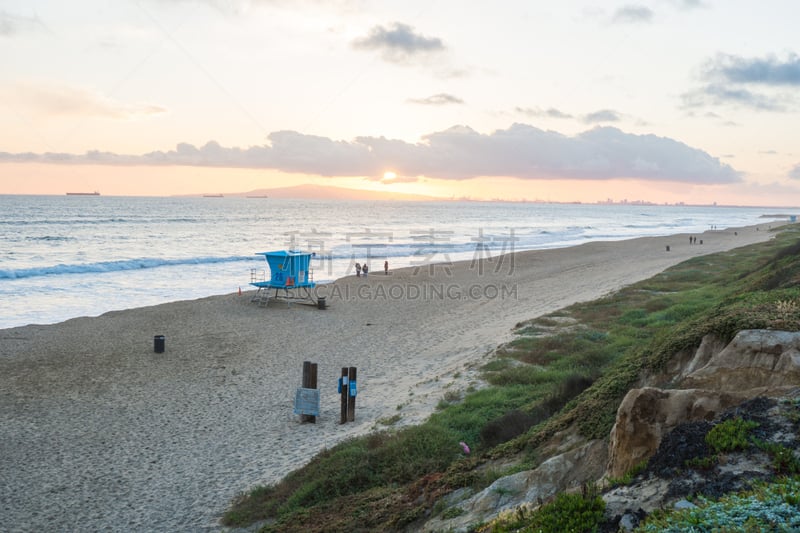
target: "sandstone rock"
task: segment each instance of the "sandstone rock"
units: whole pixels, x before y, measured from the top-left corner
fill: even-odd
[[[601,440],[595,440],[573,450],[551,458],[544,462],[535,469],[500,478],[484,490],[457,504],[465,513],[453,519],[445,520],[434,519],[426,522],[423,531],[465,531],[469,529],[469,525],[477,523],[524,504],[535,506],[558,493],[596,480],[602,475],[607,455],[607,444]]]
[[[618,478],[622,477],[635,466],[653,455],[657,449],[663,435],[681,423],[688,421],[703,420],[712,420],[719,412],[742,401],[743,396],[706,390],[665,390],[648,387],[629,391],[619,407],[615,424],[611,432],[609,447],[609,460],[606,471],[606,477]]]
[[[689,373],[682,381],[682,387],[703,388],[726,392],[742,393],[748,391],[747,396],[768,395],[784,393],[787,388],[795,386],[800,382],[800,332],[795,332],[764,330],[743,330],[721,351],[711,357],[705,365]]]
[[[723,495],[749,489],[754,482],[771,480],[777,476],[770,455],[753,449],[727,453],[719,456],[717,464],[707,468],[688,468],[678,446],[697,451],[696,458],[708,455],[703,437],[714,424],[737,416],[759,422],[758,437],[767,443],[785,446],[797,456],[800,440],[795,422],[798,412],[798,400],[800,389],[796,389],[786,398],[759,398],[747,400],[724,411],[711,422],[701,421],[690,422],[680,425],[663,437],[661,446],[644,471],[628,485],[615,487],[601,495],[606,504],[604,531],[631,530],[634,520],[658,509],[692,508],[688,497],[701,494],[713,499]],[[708,429],[695,432],[704,426]]]
[[[658,374],[643,376],[640,387],[650,386],[660,388],[674,388],[689,374],[708,364],[712,357],[723,350],[726,345],[717,335],[709,334],[702,338],[700,346],[696,349],[686,349],[672,356],[666,364],[664,369]]]
[[[610,518],[621,517],[628,515],[636,516],[640,513],[648,514],[654,510],[663,508],[670,484],[669,480],[654,478],[642,481],[632,486],[620,486],[606,492],[602,497],[606,504],[605,515]]]

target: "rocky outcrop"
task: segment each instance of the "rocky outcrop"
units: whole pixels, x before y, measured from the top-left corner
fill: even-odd
[[[449,520],[434,519],[425,524],[423,531],[467,531],[471,524],[482,522],[501,513],[529,503],[537,505],[562,491],[581,487],[582,483],[593,482],[602,475],[607,455],[607,447],[604,441],[594,440],[573,450],[560,454],[545,461],[535,469],[500,478],[483,490],[461,501],[450,500],[450,507],[460,508],[461,515]]]
[[[602,496],[606,504],[606,523],[602,531],[631,531],[644,516],[658,509],[679,508],[691,505],[684,499],[701,494],[711,498],[718,498],[725,494],[749,489],[756,480],[768,481],[787,473],[776,469],[776,464],[767,453],[759,452],[754,446],[746,450],[725,453],[717,458],[705,441],[705,437],[716,423],[738,416],[757,423],[757,438],[764,443],[788,448],[796,458],[800,444],[796,420],[800,412],[800,404],[797,399],[800,389],[794,389],[786,398],[772,399],[761,397],[746,401],[723,412],[712,421],[687,422],[678,426],[664,437],[656,453],[650,458],[645,469],[633,479],[632,483],[606,491]],[[691,467],[691,459],[712,459],[707,466]]]
[[[711,389],[717,391],[742,393],[750,397],[761,395],[773,395],[785,393],[787,389],[800,384],[800,332],[793,332],[766,330],[743,330],[722,350],[708,359],[705,364],[688,374],[681,382],[681,387]]]
[[[679,354],[667,365],[672,375],[663,374],[645,381],[650,382],[666,381],[678,388],[666,390],[650,387],[630,390],[619,407],[616,422],[610,435],[608,477],[621,477],[632,468],[655,453],[664,434],[683,422],[713,419],[719,412],[742,401],[760,396],[780,396],[800,384],[800,332],[791,332],[767,330],[743,330],[728,344],[723,346],[715,336],[707,335],[693,355]]]
[[[618,410],[616,421],[610,434],[609,459],[606,476],[612,478],[620,478],[638,464],[652,456],[658,448],[662,437],[678,425],[686,421],[711,420],[721,411],[744,400],[744,396],[705,390],[664,390],[650,387],[628,391]]]
[[[641,386],[651,386],[661,388],[681,388],[680,383],[691,373],[708,364],[714,355],[722,351],[728,345],[716,335],[708,334],[702,338],[700,346],[693,350],[689,349],[683,350],[673,355],[659,374],[645,376],[642,381]]]
[[[727,457],[726,463],[706,472],[687,470],[685,461],[706,454],[704,437],[711,426],[707,421],[718,420],[729,407],[736,416],[759,417],[763,428],[772,428],[772,435],[762,435],[768,442],[772,439],[783,444],[783,435],[793,434],[792,425],[786,423],[787,414],[780,409],[781,404],[763,397],[782,397],[796,395],[800,384],[800,333],[768,330],[743,330],[725,347],[714,336],[707,336],[694,354],[678,354],[667,365],[668,371],[646,379],[646,383],[662,383],[681,388],[665,390],[651,387],[630,390],[620,405],[610,437],[607,478],[621,478],[635,466],[647,461],[649,471],[633,485],[613,489],[604,495],[608,515],[617,526],[627,521],[635,523],[642,514],[670,505],[684,496],[699,493],[717,497],[727,491],[741,490],[755,479],[766,479],[771,473],[767,459],[756,465],[742,454]],[[793,409],[791,402],[783,411]]]
[[[425,531],[467,531],[471,524],[483,522],[521,507],[536,507],[556,494],[605,478],[621,478],[635,466],[647,462],[647,468],[633,484],[606,491],[603,497],[606,502],[609,531],[632,528],[646,513],[682,502],[685,496],[693,494],[719,495],[729,490],[740,490],[756,479],[765,479],[772,474],[765,454],[763,464],[753,465],[747,454],[731,455],[707,473],[686,468],[686,460],[706,456],[704,436],[715,421],[749,412],[751,416],[758,416],[764,433],[760,438],[790,446],[797,453],[796,425],[786,420],[800,418],[800,401],[778,402],[763,397],[800,396],[800,333],[765,330],[741,330],[727,346],[712,335],[705,337],[697,351],[676,354],[660,374],[643,377],[642,383],[648,385],[629,391],[620,405],[608,445],[601,441],[585,442],[575,431],[567,430],[538,450],[544,455],[551,457],[532,470],[501,478],[479,493],[473,494],[464,489],[448,496],[444,502],[447,509],[457,510],[429,520],[424,527]],[[458,515],[447,520],[440,517]]]

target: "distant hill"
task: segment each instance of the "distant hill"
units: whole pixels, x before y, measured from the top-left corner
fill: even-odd
[[[445,198],[422,195],[363,190],[339,187],[306,184],[288,187],[254,190],[242,193],[229,193],[224,195],[228,197],[259,197],[305,199],[328,199],[351,200],[395,200],[418,201],[437,201],[448,200]]]

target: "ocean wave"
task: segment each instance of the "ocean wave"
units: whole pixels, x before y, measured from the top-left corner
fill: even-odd
[[[150,258],[138,258],[126,260],[112,261],[81,264],[61,264],[32,268],[10,269],[0,270],[0,279],[18,279],[51,276],[56,276],[68,274],[86,274],[107,273],[165,267],[189,265],[216,264],[221,263],[258,260],[256,256],[231,256],[229,257],[197,257],[170,259]]]
[[[30,241],[71,241],[76,239],[70,236],[56,236],[46,235],[44,236],[29,236],[25,237],[25,240]]]
[[[118,217],[102,218],[90,215],[85,217],[79,217],[71,218],[65,217],[47,218],[15,219],[0,219],[0,226],[49,226],[54,225],[61,226],[65,225],[78,226],[86,226],[128,224],[166,224],[175,223],[202,224],[208,221],[198,217]]]

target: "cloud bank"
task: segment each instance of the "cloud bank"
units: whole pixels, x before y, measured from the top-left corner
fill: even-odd
[[[683,95],[683,103],[685,108],[693,108],[709,105],[729,104],[761,111],[783,112],[796,102],[796,98],[785,92],[800,88],[800,57],[794,53],[789,53],[782,59],[772,55],[758,58],[752,58],[719,53],[701,66],[699,77],[706,85]]]
[[[49,153],[41,154],[18,154],[0,153],[0,161],[56,163],[130,165],[175,165],[273,169],[285,172],[310,174],[330,177],[359,176],[380,180],[388,168],[404,179],[423,176],[438,179],[461,180],[484,176],[501,176],[541,180],[556,179],[599,180],[626,178],[705,184],[720,184],[740,182],[742,178],[738,171],[705,152],[669,138],[627,133],[612,127],[597,127],[571,137],[523,124],[513,124],[510,128],[483,135],[466,126],[456,126],[424,136],[419,144],[382,137],[359,137],[352,141],[343,141],[291,131],[280,131],[269,134],[269,144],[244,148],[226,148],[213,141],[199,148],[183,142],[174,150],[134,156],[93,151],[82,155]]]

